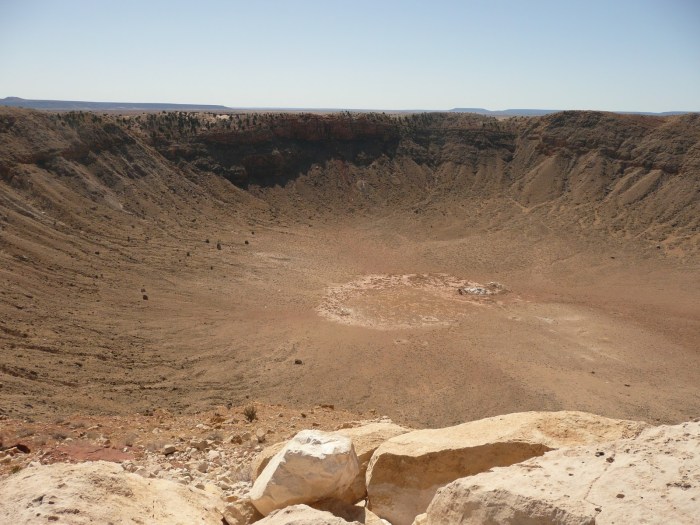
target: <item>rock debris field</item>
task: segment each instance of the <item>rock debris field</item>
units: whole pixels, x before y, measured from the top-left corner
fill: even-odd
[[[280,524],[378,524],[415,525],[461,523],[548,524],[693,523],[699,509],[700,422],[655,427],[639,422],[611,419],[580,412],[529,412],[496,417],[441,429],[413,430],[393,424],[388,418],[343,423],[337,431],[302,430],[287,440],[261,448],[267,440],[267,432],[236,434],[223,439],[177,439],[134,460],[43,463],[41,458],[31,461],[25,468],[1,481],[0,519],[4,523],[58,522],[76,524],[100,522],[144,523]]]

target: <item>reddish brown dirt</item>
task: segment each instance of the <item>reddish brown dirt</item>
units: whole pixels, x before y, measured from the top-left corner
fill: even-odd
[[[288,439],[303,428],[315,428],[328,431],[337,429],[356,421],[377,419],[377,412],[369,411],[361,415],[339,410],[329,405],[312,407],[303,411],[282,406],[256,404],[256,420],[247,421],[244,415],[244,406],[220,407],[210,410],[182,416],[175,415],[166,410],[157,410],[146,415],[136,414],[125,416],[94,416],[75,414],[50,421],[28,421],[13,419],[3,419],[0,434],[0,459],[8,458],[0,463],[0,478],[32,462],[47,464],[58,462],[76,462],[102,460],[116,462],[133,461],[141,464],[149,452],[162,457],[162,449],[167,444],[176,443],[182,450],[192,440],[208,440],[220,451],[243,451],[251,454],[268,444]],[[264,441],[259,442],[256,435],[259,430],[263,431]]]

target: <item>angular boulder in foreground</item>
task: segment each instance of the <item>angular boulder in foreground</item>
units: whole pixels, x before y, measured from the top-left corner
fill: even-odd
[[[355,427],[347,428],[335,431],[334,433],[351,439],[359,462],[360,470],[352,484],[338,499],[350,503],[355,503],[363,499],[366,495],[365,481],[368,464],[375,450],[384,442],[393,437],[409,432],[411,430],[389,422],[380,421],[368,423]],[[252,468],[254,481],[260,475],[269,462],[287,443],[281,442],[267,447],[255,458]]]
[[[381,445],[375,452],[370,462],[367,473],[368,508],[394,525],[410,525],[418,514],[424,513],[439,488],[459,478],[480,473],[495,467],[512,465],[561,447],[603,442],[637,436],[647,425],[641,422],[616,420],[581,412],[562,411],[558,412],[526,412],[494,417],[441,429],[417,430],[392,438]]]
[[[0,523],[18,525],[41,523],[53,523],[78,525],[97,523],[146,523],[154,525],[189,525],[195,523],[203,525],[222,525],[223,501],[217,496],[184,486],[168,480],[148,479],[124,471],[120,465],[111,462],[98,461],[75,464],[60,463],[27,468],[0,481]]]
[[[637,437],[603,444],[560,449],[519,464],[455,481],[438,491],[422,523],[429,525],[500,523],[505,524],[537,523],[543,525],[598,525],[631,523],[696,524],[700,516],[700,422],[671,426],[662,426],[646,430]]]
[[[313,430],[303,430],[287,443],[281,451],[271,459],[252,487],[249,496],[253,504],[264,516],[275,510],[301,503],[311,503],[327,498],[337,498],[353,483],[359,471],[358,459],[350,439],[339,435]]]

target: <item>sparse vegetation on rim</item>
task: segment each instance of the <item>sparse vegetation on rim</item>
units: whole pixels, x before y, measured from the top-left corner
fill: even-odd
[[[256,405],[250,404],[245,407],[243,411],[243,414],[246,420],[250,423],[251,423],[257,419],[257,410],[255,406]]]

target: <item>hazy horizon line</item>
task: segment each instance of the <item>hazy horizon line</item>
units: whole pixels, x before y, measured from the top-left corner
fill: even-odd
[[[119,101],[52,99],[27,99],[16,96],[7,96],[0,99],[0,105],[7,107],[22,107],[21,102],[55,105],[62,104],[112,106],[135,106],[127,109],[139,109],[138,106],[158,106],[165,110],[169,107],[180,108],[197,108],[213,110],[234,111],[238,110],[251,111],[312,111],[341,112],[345,111],[356,112],[482,112],[491,113],[532,112],[533,116],[568,111],[592,111],[631,114],[643,114],[656,115],[696,113],[700,111],[689,110],[646,111],[642,110],[614,110],[591,108],[569,108],[561,109],[526,107],[507,107],[503,109],[493,109],[476,106],[457,106],[450,108],[362,108],[339,107],[289,106],[264,105],[258,106],[232,106],[221,104],[199,103],[163,102],[141,102]],[[29,109],[64,109],[59,107],[29,107]],[[104,107],[91,109],[108,109]],[[7,105],[6,102],[15,102]]]

